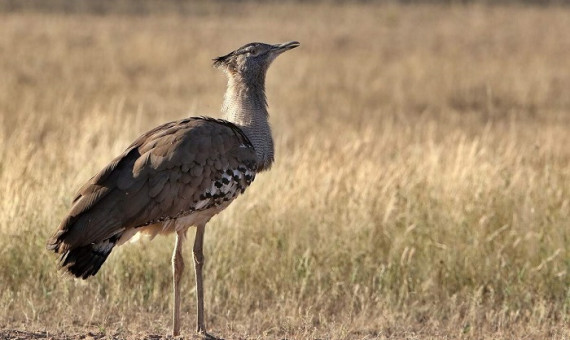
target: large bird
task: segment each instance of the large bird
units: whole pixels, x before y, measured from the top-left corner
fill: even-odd
[[[257,173],[269,169],[274,159],[273,140],[269,124],[265,88],[265,77],[269,66],[279,54],[301,45],[295,41],[280,44],[250,43],[214,60],[214,66],[224,71],[229,79],[222,107],[223,120],[204,117],[194,117],[163,124],[147,132],[134,141],[126,150],[80,188],[74,199],[70,212],[47,243],[47,248],[61,255],[59,265],[75,276],[84,279],[96,274],[115,246],[121,245],[138,233],[145,233],[153,237],[158,234],[176,233],[176,242],[172,258],[174,301],[172,335],[180,335],[180,280],[184,267],[182,245],[189,227],[197,226],[193,249],[197,298],[197,333],[207,337],[204,318],[202,268],[204,263],[203,240],[206,223],[225,208],[252,183]]]

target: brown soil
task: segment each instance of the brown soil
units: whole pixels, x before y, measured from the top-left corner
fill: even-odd
[[[97,340],[134,339],[145,339],[149,340],[168,339],[173,337],[164,337],[160,335],[142,335],[135,337],[127,337],[117,334],[112,335],[100,333],[89,332],[85,334],[68,334],[61,332],[57,333],[44,331],[32,331],[10,330],[0,330],[0,340],[24,340],[33,339],[56,340]]]

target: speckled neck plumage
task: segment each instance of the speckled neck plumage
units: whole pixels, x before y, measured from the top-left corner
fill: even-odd
[[[243,78],[236,74],[228,76],[228,83],[227,90],[225,94],[222,109],[225,119],[235,124],[240,127],[251,142],[255,149],[258,161],[258,172],[269,168],[273,162],[274,158],[274,149],[272,136],[268,118],[267,104],[264,87],[265,78],[264,74],[260,79],[249,79]]]

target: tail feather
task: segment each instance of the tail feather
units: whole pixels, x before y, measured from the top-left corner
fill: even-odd
[[[86,279],[90,276],[94,276],[99,270],[111,252],[121,235],[119,234],[104,241],[74,248],[64,251],[60,258],[60,266],[65,269],[76,277]]]

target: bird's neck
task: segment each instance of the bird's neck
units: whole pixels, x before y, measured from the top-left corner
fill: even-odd
[[[224,98],[222,109],[225,119],[240,127],[255,148],[257,159],[257,163],[258,171],[268,169],[273,162],[274,156],[274,149],[272,136],[268,118],[267,103],[264,88],[264,78],[255,82],[244,81],[233,77],[229,77],[227,89]]]

